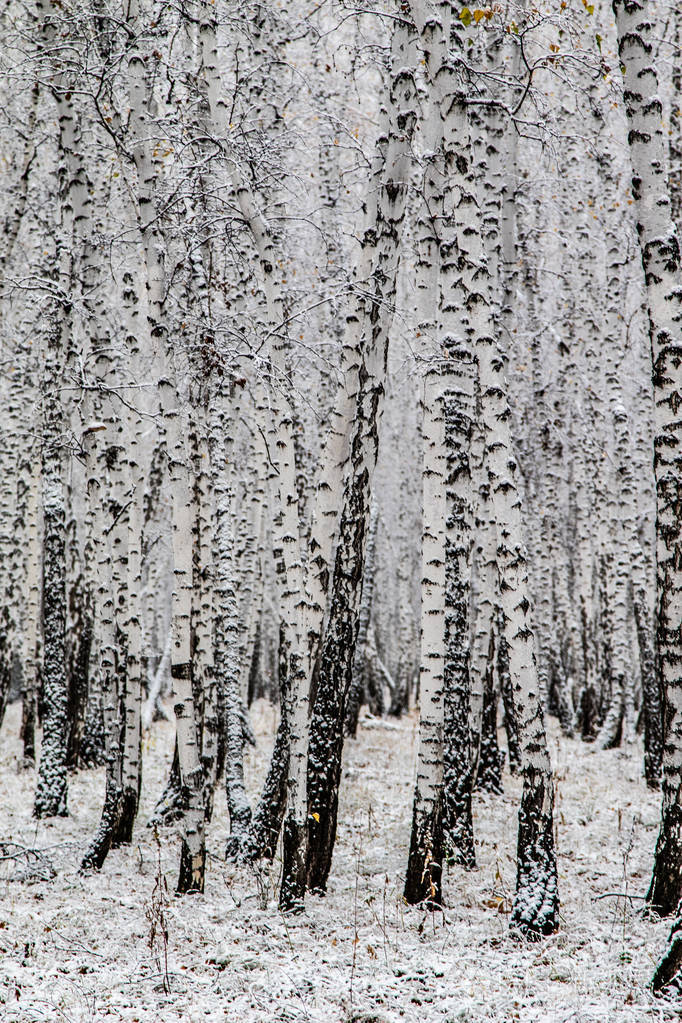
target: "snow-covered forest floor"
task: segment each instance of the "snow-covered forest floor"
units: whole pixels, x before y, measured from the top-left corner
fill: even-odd
[[[235,869],[220,859],[227,833],[224,793],[220,793],[208,833],[210,856],[205,895],[174,897],[179,840],[168,828],[156,838],[144,824],[167,776],[173,743],[173,724],[160,722],[145,741],[141,816],[132,847],[112,850],[101,873],[81,877],[77,864],[99,820],[105,772],[85,771],[70,777],[69,818],[41,821],[31,819],[35,772],[19,772],[19,703],[10,707],[0,734],[0,840],[44,851],[56,876],[35,880],[36,869],[50,872],[46,859],[0,859],[0,1021],[189,1021],[311,1021],[551,1021],[636,1021],[679,1018],[673,1007],[652,997],[647,986],[670,924],[645,920],[638,912],[648,885],[658,823],[659,797],[642,782],[640,745],[604,752],[562,737],[551,721],[550,741],[556,776],[556,813],[562,910],[561,931],[542,943],[526,945],[509,936],[507,911],[514,884],[518,782],[505,773],[505,795],[475,797],[478,870],[447,872],[445,913],[433,915],[405,905],[401,897],[410,827],[416,735],[415,717],[399,721],[363,720],[357,741],[348,743],[339,824],[333,871],[327,898],[309,897],[304,915],[286,919],[277,911],[277,860],[271,869]],[[275,712],[263,702],[252,709],[258,747],[248,753],[248,781],[255,796],[271,747]],[[165,982],[162,915],[167,929],[167,992]],[[168,884],[159,905],[158,871]]]

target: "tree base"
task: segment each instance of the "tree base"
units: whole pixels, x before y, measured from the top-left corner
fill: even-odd
[[[430,816],[414,814],[404,892],[404,897],[407,903],[413,905],[426,902],[435,907],[442,906],[443,825],[442,820],[442,804],[440,799]]]
[[[120,813],[114,831],[112,838],[112,847],[131,844],[138,806],[138,796],[136,790],[125,789],[121,798]]]
[[[523,791],[519,816],[519,825],[517,855],[517,885],[510,923],[511,927],[530,940],[536,940],[555,932],[559,925],[559,905],[557,872],[553,828],[553,793],[551,775],[530,768],[525,770]]]
[[[309,798],[309,812],[311,807],[316,808],[309,813],[307,831],[307,886],[310,891],[325,894],[330,872],[337,827],[339,773],[335,768],[327,779],[326,789],[320,788],[315,794],[314,798]],[[328,797],[325,801],[322,797],[325,791]]]
[[[657,843],[653,876],[647,899],[650,908],[661,917],[669,916],[675,912],[682,898],[682,807],[675,801],[672,805],[664,809],[659,837]]]
[[[306,887],[306,848],[307,830],[305,825],[288,818],[284,821],[283,838],[283,875],[279,901],[279,907],[284,912],[293,913],[303,911]]]
[[[674,985],[682,994],[682,917],[679,913],[682,909],[682,903],[678,908],[678,915],[671,931],[668,947],[661,961],[657,967],[652,980],[652,988],[655,994],[659,994]]]
[[[186,841],[182,839],[179,875],[176,890],[176,894],[200,894],[204,892],[205,876],[205,866],[206,854],[203,842],[198,853],[193,856]]]
[[[168,826],[175,823],[183,817],[188,808],[186,796],[181,787],[173,787],[169,786],[158,801],[152,815],[147,822],[147,827],[151,828]]]
[[[86,852],[81,863],[80,871],[101,870],[112,844],[113,837],[116,831],[120,815],[123,796],[121,790],[108,780],[105,795],[105,799],[99,826],[92,843]]]

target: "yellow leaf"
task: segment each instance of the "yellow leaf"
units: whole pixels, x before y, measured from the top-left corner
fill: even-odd
[[[311,815],[314,820],[318,823],[320,822],[320,815],[316,812]]]

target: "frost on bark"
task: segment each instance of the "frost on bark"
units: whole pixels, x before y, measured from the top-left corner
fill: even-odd
[[[193,665],[190,628],[192,593],[192,566],[191,547],[192,523],[195,512],[189,480],[186,446],[186,422],[176,409],[167,414],[171,486],[173,491],[172,524],[174,579],[172,618],[172,637],[171,672],[181,783],[186,807],[182,817],[182,838],[180,864],[177,888],[178,893],[203,892],[206,860],[204,829],[205,823],[203,773],[200,757],[199,734],[192,675]]]
[[[246,846],[248,855],[252,859],[266,858],[272,861],[274,857],[285,811],[289,760],[289,744],[287,720],[285,710],[285,698],[282,698],[282,711],[268,770],[259,800],[253,813]]]
[[[377,146],[381,157],[377,173],[376,220],[367,224],[364,258],[368,260],[368,278],[349,323],[355,338],[359,385],[350,435],[348,472],[339,517],[337,547],[329,599],[329,616],[318,658],[313,655],[310,664],[316,675],[317,686],[311,722],[307,780],[308,790],[307,822],[308,834],[307,885],[314,890],[325,890],[330,869],[335,839],[347,693],[351,680],[370,508],[372,478],[378,457],[379,425],[383,403],[389,337],[400,254],[400,245],[406,202],[410,142],[414,126],[413,34],[406,23],[396,21],[392,37],[389,97]],[[307,634],[319,635],[328,573],[324,560],[314,568],[314,584]]]
[[[61,402],[61,390],[64,368],[69,359],[73,318],[73,268],[74,216],[80,209],[81,180],[77,160],[74,166],[76,119],[63,76],[55,65],[51,89],[58,116],[58,156],[57,221],[55,225],[54,253],[49,270],[55,297],[47,298],[43,311],[45,321],[42,440],[43,574],[43,735],[34,807],[35,817],[67,814],[67,735],[66,618],[66,532],[64,486],[64,446],[66,419]],[[42,51],[52,54],[56,30],[47,4],[38,0],[36,6]]]
[[[119,826],[123,802],[121,742],[121,678],[117,668],[117,655],[116,616],[111,541],[111,523],[118,510],[113,498],[111,468],[116,459],[116,454],[112,429],[108,429],[105,443],[101,445],[95,465],[94,435],[89,433],[84,444],[86,460],[91,466],[88,481],[89,498],[97,508],[104,535],[98,547],[97,579],[98,583],[97,601],[98,617],[99,659],[97,691],[101,694],[101,705],[106,773],[104,802],[98,828],[82,859],[81,870],[101,869],[106,859]]]
[[[476,787],[480,790],[499,794],[503,791],[501,774],[502,758],[499,748],[497,734],[497,696],[494,677],[496,637],[493,632],[491,638],[488,662],[483,680],[483,704],[481,725],[480,748],[476,781]]]
[[[40,496],[40,457],[35,443],[27,443],[20,464],[25,483],[24,494],[20,495],[27,540],[26,544],[24,568],[27,594],[23,628],[22,717],[20,736],[23,747],[23,766],[34,767],[36,757],[35,736],[40,671],[38,653],[38,644],[40,609],[40,536],[38,520],[38,508]]]
[[[470,659],[470,727],[472,747],[472,769],[475,777],[478,770],[483,724],[484,700],[488,675],[491,671],[490,654],[495,649],[494,628],[498,583],[495,525],[490,498],[490,487],[485,467],[485,441],[478,402],[472,435],[471,460],[476,512],[476,535],[473,552],[474,572],[476,583],[475,613],[473,623]],[[500,630],[498,629],[497,650],[500,654]]]
[[[43,590],[43,733],[33,815],[40,818],[58,815],[67,816],[67,717],[66,642],[65,520],[59,445],[60,441],[55,431],[45,431],[43,444],[54,446],[45,450],[43,460]],[[54,397],[48,400],[54,406],[58,399]],[[55,408],[49,414],[58,416]]]
[[[225,776],[230,825],[226,856],[231,859],[239,858],[248,835],[251,819],[251,810],[244,783],[243,752],[244,745],[240,677],[239,642],[239,615],[235,583],[234,537],[232,533],[233,510],[230,491],[225,478],[226,460],[225,436],[227,424],[224,413],[220,410],[214,417],[211,432],[212,458],[221,471],[215,481],[215,569],[216,635],[215,644],[216,668],[225,709]]]
[[[486,428],[488,472],[498,537],[497,558],[500,581],[500,597],[512,684],[512,704],[518,726],[519,744],[523,790],[519,816],[516,893],[510,924],[530,936],[553,933],[558,927],[558,889],[553,827],[554,791],[533,644],[527,561],[522,528],[520,496],[517,487],[517,468],[512,447],[506,391],[500,356],[493,338],[481,331],[477,339],[483,413]]]
[[[667,947],[661,960],[657,966],[652,979],[652,989],[656,995],[674,994],[678,995],[682,986],[682,977],[679,973],[682,969],[682,903],[677,907],[676,916],[669,937]]]
[[[682,896],[682,636],[679,625],[682,615],[682,454],[678,410],[682,400],[682,286],[679,239],[672,217],[666,169],[666,142],[663,131],[663,114],[653,53],[654,32],[649,17],[649,4],[641,0],[614,0],[620,58],[624,69],[624,95],[629,131],[633,197],[646,289],[653,372],[655,414],[654,437],[654,469],[656,481],[657,591],[656,606],[659,673],[665,702],[662,817],[651,886],[647,897],[652,907],[663,916],[674,912]]]
[[[349,690],[346,711],[345,728],[347,736],[356,737],[360,707],[367,690],[368,662],[368,640],[374,585],[376,538],[378,522],[378,511],[374,505],[370,514],[370,523],[365,555],[361,601],[358,616],[358,628],[352,670],[352,678]]]
[[[442,902],[443,830],[443,736],[444,714],[445,616],[445,588],[446,584],[445,551],[446,489],[445,425],[441,374],[432,369],[426,376],[424,390],[423,451],[423,491],[420,712],[419,741],[411,836],[404,890],[405,900],[412,905],[427,900],[437,905]]]
[[[518,725],[513,703],[513,694],[509,663],[509,656],[507,644],[502,628],[498,627],[497,632],[497,673],[504,709],[504,722],[508,746],[508,764],[511,775],[519,774],[521,760],[519,742]],[[500,621],[501,613],[498,608],[497,614],[498,622]]]
[[[357,608],[361,588],[367,524],[369,516],[369,490],[370,472],[365,463],[363,445],[378,445],[376,414],[378,399],[370,403],[368,421],[359,420],[358,435],[364,427],[373,434],[372,440],[358,443],[343,503],[330,601],[329,619],[324,635],[317,673],[314,705],[312,714],[308,766],[308,837],[307,882],[309,889],[324,891],[330,871],[336,831],[346,699],[351,682],[353,659],[357,633]]]
[[[669,190],[671,202],[671,216],[679,234],[682,229],[682,64],[680,57],[682,53],[682,13],[676,4],[671,10],[669,16],[673,18],[676,56],[673,62],[672,75],[672,97],[670,114],[669,173]]]
[[[427,19],[418,4],[413,5],[415,19],[430,36],[428,52],[437,47],[441,53],[437,77],[431,76],[447,120],[445,131],[450,146],[458,149],[458,158],[452,167],[450,187],[456,191],[455,214],[462,299],[477,362],[484,444],[484,461],[497,537],[496,555],[505,638],[508,646],[514,710],[518,726],[523,785],[517,853],[517,887],[510,924],[530,936],[552,933],[558,927],[558,893],[553,831],[553,782],[544,726],[542,701],[535,658],[527,564],[516,459],[513,450],[510,412],[502,357],[496,333],[489,271],[482,239],[482,216],[477,193],[473,149],[467,111],[466,83],[461,79],[459,56],[464,47],[460,18],[452,3],[440,3]]]
[[[69,626],[73,639],[68,651],[68,723],[67,760],[70,767],[79,766],[83,763],[81,750],[88,706],[90,660],[93,637],[93,627],[92,610],[82,575],[79,574],[70,588],[68,597],[69,609]]]
[[[644,720],[644,760],[645,776],[649,789],[659,789],[661,785],[661,777],[663,753],[663,705],[657,668],[647,602],[642,591],[637,591],[633,597],[633,610],[636,624],[642,681],[642,709]]]
[[[470,505],[471,491],[470,446],[474,408],[474,365],[470,350],[459,346],[454,338],[447,336],[444,343],[446,357],[443,368],[445,433],[447,468],[446,490],[447,508],[445,550],[445,618],[443,781],[443,832],[447,859],[469,869],[475,868],[475,856],[472,811],[472,762],[469,723],[470,692],[469,669],[469,622],[472,513]],[[441,275],[446,277],[448,259],[455,261],[454,247],[441,261]]]

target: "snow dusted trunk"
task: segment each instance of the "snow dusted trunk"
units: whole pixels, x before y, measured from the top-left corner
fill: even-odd
[[[661,779],[663,755],[663,727],[664,721],[662,696],[657,668],[648,602],[644,588],[635,584],[633,588],[633,611],[636,625],[642,684],[642,697],[644,721],[644,764],[646,781],[649,788],[658,790],[661,786]],[[640,549],[636,555],[637,561],[643,560]]]
[[[120,568],[125,580],[125,603],[120,609],[120,627],[126,638],[124,721],[122,757],[122,801],[120,818],[114,839],[115,843],[130,843],[137,814],[141,784],[142,653],[143,649],[142,624],[142,569],[143,489],[142,485],[143,453],[142,420],[134,408],[129,407],[125,409],[122,425],[124,432],[120,442],[126,447],[125,478],[121,483],[130,493],[126,518],[122,523],[121,543],[125,545],[125,562]],[[139,302],[132,277],[129,273],[124,275],[122,299],[126,317],[128,355],[133,374],[139,365],[139,337],[142,332],[140,328]],[[141,396],[145,406],[147,401]]]
[[[187,445],[189,422],[176,377],[174,349],[169,336],[165,303],[166,280],[164,266],[167,250],[161,219],[157,216],[155,200],[158,170],[151,129],[152,89],[148,80],[141,45],[142,12],[136,2],[131,2],[127,14],[128,24],[136,35],[128,60],[131,148],[137,176],[140,238],[144,249],[148,315],[147,338],[152,365],[158,374],[158,388],[169,468],[171,505],[174,586],[172,596],[171,629],[171,676],[176,725],[178,761],[183,796],[181,816],[183,834],[177,892],[203,891],[205,870],[204,793],[197,710],[194,699],[191,630],[193,583],[192,538],[196,512],[190,480]]]
[[[121,815],[123,790],[122,775],[120,701],[122,696],[117,669],[117,644],[110,522],[107,516],[112,510],[104,495],[111,495],[110,462],[111,441],[110,430],[105,436],[107,441],[99,448],[97,464],[95,465],[95,441],[98,430],[89,430],[84,439],[86,463],[92,465],[88,480],[89,497],[93,504],[97,502],[96,521],[103,535],[98,550],[97,579],[98,583],[97,606],[99,645],[99,667],[102,702],[106,772],[105,798],[98,828],[81,862],[81,870],[100,869],[104,863],[118,828]]]
[[[285,657],[280,656],[285,644],[280,639],[279,679],[281,714],[268,770],[259,801],[254,811],[249,836],[249,856],[254,859],[263,857],[272,860],[274,857],[286,806],[287,782],[289,771],[289,735],[287,709],[288,664]]]
[[[225,727],[226,731],[225,774],[228,807],[230,818],[230,833],[226,854],[231,860],[241,856],[251,821],[251,810],[244,783],[243,752],[243,729],[240,681],[239,640],[239,617],[235,581],[234,537],[232,531],[233,512],[226,453],[226,434],[229,426],[222,399],[215,397],[211,424],[211,456],[216,469],[214,482],[215,500],[215,538],[216,666],[225,705]]]
[[[471,456],[472,427],[476,414],[474,392],[476,369],[471,346],[466,295],[463,291],[459,254],[460,142],[457,118],[449,117],[453,78],[447,65],[448,49],[442,26],[437,22],[426,26],[423,35],[430,103],[430,117],[438,120],[438,135],[432,130],[432,142],[437,142],[428,204],[437,225],[439,213],[443,217],[437,233],[439,245],[439,301],[437,335],[442,357],[447,475],[445,619],[444,710],[444,765],[443,822],[446,856],[468,869],[475,867],[474,837],[471,802],[473,774],[470,728],[470,608],[473,522]]]
[[[378,508],[373,505],[370,515],[370,522],[365,554],[361,602],[358,614],[357,636],[352,671],[352,679],[349,691],[345,722],[346,734],[352,737],[356,737],[360,707],[366,693],[367,679],[367,650],[374,586],[376,539],[378,523]]]
[[[471,800],[472,794],[472,762],[469,723],[470,697],[469,662],[470,627],[469,622],[472,518],[471,499],[471,477],[469,457],[474,408],[474,381],[475,367],[469,346],[459,347],[456,339],[448,337],[445,341],[444,405],[447,470],[446,487],[447,507],[446,514],[445,581],[444,744],[444,764],[443,825],[446,856],[468,869],[475,867],[475,854]],[[441,267],[441,277],[447,276],[447,263],[444,258]],[[456,260],[454,246],[449,259]]]
[[[672,75],[672,91],[670,117],[669,171],[669,191],[671,203],[671,216],[679,234],[682,230],[682,62],[679,57],[682,52],[682,13],[678,5],[674,5],[668,16],[673,19],[674,27],[676,57],[673,62]]]
[[[35,762],[35,731],[37,711],[38,679],[38,642],[40,611],[40,547],[38,513],[41,484],[40,472],[41,460],[36,444],[32,444],[24,451],[25,471],[24,518],[26,541],[25,556],[26,602],[23,627],[22,717],[21,736],[23,747],[23,761],[26,767],[33,766]]]
[[[324,891],[328,879],[335,840],[347,694],[351,682],[370,510],[372,478],[378,455],[379,427],[383,401],[389,338],[399,261],[403,218],[405,210],[411,139],[415,121],[415,88],[413,74],[413,32],[405,22],[396,22],[393,29],[388,107],[387,130],[378,140],[379,150],[386,152],[379,193],[370,264],[371,269],[358,310],[360,370],[356,409],[350,439],[350,460],[339,521],[336,556],[329,600],[329,616],[319,656],[311,665],[316,673],[317,686],[311,722],[307,780],[308,788],[307,822],[308,830],[307,884],[311,889]],[[318,595],[314,589],[308,618],[312,618]]]
[[[481,236],[481,216],[471,164],[472,152],[465,97],[451,68],[442,78],[449,100],[448,115],[452,120],[451,134],[458,137],[459,158],[457,167],[460,196],[457,211],[459,258],[478,370],[487,473],[497,534],[497,561],[500,583],[500,603],[504,616],[505,637],[507,641],[520,748],[523,791],[519,817],[516,894],[510,924],[530,936],[552,933],[558,926],[558,891],[553,829],[553,780],[545,733],[542,703],[536,666],[527,565],[517,467],[512,445],[511,424],[503,362],[495,332],[490,292],[490,281]],[[449,4],[443,6],[448,17],[454,16]]]
[[[678,906],[666,949],[655,970],[651,985],[655,994],[667,994],[666,989],[671,985],[670,989],[671,1001],[676,1000],[679,991],[680,971],[682,967],[682,906]]]
[[[65,511],[62,476],[63,470],[62,438],[63,424],[59,392],[60,366],[63,349],[61,305],[56,305],[53,314],[55,318],[47,340],[43,432],[42,477],[43,539],[43,729],[38,776],[33,813],[38,818],[67,814],[67,714],[66,645]]]
[[[194,582],[195,596],[193,614],[195,689],[200,692],[202,725],[201,732],[201,758],[203,774],[205,818],[208,823],[212,817],[216,787],[225,762],[224,719],[222,695],[218,691],[215,667],[216,632],[215,625],[215,559],[216,541],[213,461],[210,452],[210,429],[207,410],[202,402],[193,408],[196,419],[192,450],[197,513],[194,549]]]
[[[480,287],[475,328],[480,381],[482,413],[486,432],[486,451],[491,498],[497,529],[497,561],[500,580],[500,604],[504,617],[504,634],[507,644],[513,691],[513,703],[518,729],[523,789],[520,811],[517,856],[517,886],[511,921],[512,925],[531,935],[552,933],[558,926],[558,890],[553,828],[553,778],[547,745],[534,650],[527,559],[524,541],[516,462],[513,452],[507,395],[501,360],[485,305],[485,298]]]
[[[665,916],[675,911],[682,895],[682,636],[679,628],[682,615],[682,447],[678,409],[682,401],[682,373],[680,355],[682,343],[682,283],[679,240],[671,211],[666,169],[666,143],[656,69],[653,62],[654,29],[645,0],[614,0],[620,59],[624,67],[624,94],[628,123],[636,218],[646,285],[653,372],[655,415],[654,458],[657,513],[657,595],[656,606],[659,670],[665,701],[662,819],[651,886],[647,898],[655,910]]]
[[[64,486],[64,440],[66,420],[61,401],[61,384],[71,345],[73,280],[74,215],[81,211],[82,181],[79,171],[83,166],[75,157],[76,120],[74,108],[56,66],[52,89],[58,117],[58,222],[55,233],[55,253],[50,272],[59,297],[47,299],[45,313],[47,323],[44,353],[42,462],[43,545],[43,735],[33,815],[40,817],[67,814],[67,713],[68,700],[66,670],[66,532]],[[46,53],[52,53],[56,32],[47,3],[38,0],[36,10],[40,26],[40,42]]]
[[[471,869],[475,864],[472,814],[471,810],[472,770],[470,729],[469,622],[472,523],[470,449],[474,406],[475,367],[467,334],[467,313],[461,290],[457,240],[457,168],[459,141],[453,120],[443,113],[448,110],[446,58],[447,52],[442,23],[436,18],[420,24],[428,93],[422,102],[423,185],[417,223],[419,260],[416,274],[419,332],[435,342],[441,365],[447,458],[446,486],[447,510],[445,557],[445,618],[443,790],[443,826],[446,858]]]
[[[266,313],[262,327],[266,353],[275,386],[272,391],[274,414],[271,418],[271,455],[276,465],[279,497],[274,544],[281,565],[284,654],[287,658],[289,683],[287,709],[290,749],[287,810],[284,826],[283,849],[283,877],[279,904],[284,910],[294,911],[302,909],[305,887],[306,827],[306,764],[308,745],[308,709],[310,673],[303,637],[303,620],[307,603],[303,572],[294,445],[294,414],[291,399],[281,381],[288,380],[286,324],[283,302],[283,262],[270,225],[259,208],[256,186],[229,153],[232,184],[238,205],[251,236],[257,257],[261,285],[265,298]],[[201,42],[207,97],[213,129],[218,138],[229,137],[230,109],[224,97],[220,76],[214,11],[203,12],[199,33]],[[259,30],[254,33],[255,42],[261,45]]]
[[[495,653],[499,637],[493,633],[490,638],[489,659],[484,677],[483,708],[481,725],[480,748],[477,766],[476,787],[483,792],[502,793],[501,762],[497,734],[497,694],[495,686]]]
[[[203,891],[205,866],[203,779],[192,679],[191,622],[192,592],[192,544],[193,522],[196,512],[189,480],[185,439],[187,432],[185,417],[176,411],[170,418],[168,435],[172,445],[169,452],[171,485],[173,493],[172,525],[174,575],[172,626],[171,673],[176,724],[179,762],[183,789],[186,793],[186,807],[183,817],[183,835],[177,892]]]
[[[282,701],[282,711],[268,770],[259,801],[254,810],[248,840],[248,854],[251,859],[265,858],[270,860],[274,858],[285,812],[289,763],[289,748],[288,725],[285,709],[286,692]]]
[[[446,570],[445,559],[445,524],[447,513],[446,492],[447,462],[445,452],[445,418],[443,406],[443,380],[438,367],[427,371],[424,386],[423,409],[423,509],[422,544],[420,709],[419,739],[411,837],[404,891],[406,902],[414,904],[427,900],[435,905],[442,902],[443,828],[443,758]]]
[[[510,671],[508,646],[504,633],[504,625],[501,608],[496,608],[496,617],[498,625],[496,631],[497,643],[496,656],[496,663],[499,686],[504,708],[505,717],[504,721],[508,747],[508,764],[511,774],[515,775],[519,773],[521,762],[519,743],[518,725],[514,708],[512,683]]]
[[[308,838],[307,883],[312,890],[324,891],[330,871],[336,832],[346,701],[351,682],[356,639],[369,514],[371,477],[376,461],[378,445],[378,396],[375,387],[370,386],[362,393],[354,435],[353,454],[344,496],[330,598],[329,618],[323,638],[316,675],[316,690],[311,722],[308,767]]]
[[[484,695],[487,676],[490,670],[490,652],[493,645],[493,625],[497,598],[498,576],[496,553],[496,530],[490,495],[490,487],[485,464],[485,440],[480,411],[480,395],[472,432],[471,455],[471,467],[476,513],[476,533],[473,554],[476,589],[475,611],[470,659],[470,728],[472,743],[472,773],[476,777],[481,744]]]

